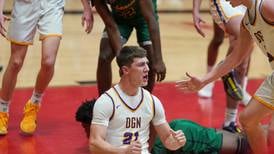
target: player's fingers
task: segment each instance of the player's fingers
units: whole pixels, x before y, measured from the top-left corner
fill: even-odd
[[[199,22],[195,24],[196,31],[202,36],[205,37],[204,31],[203,33],[201,26],[200,28],[200,20]]]
[[[173,137],[177,136],[176,135],[176,132],[174,130],[170,129],[170,132]]]
[[[174,135],[174,136],[176,139],[180,137],[183,137],[184,135],[182,131],[183,130],[179,130],[175,131],[173,129]]]
[[[131,154],[141,154],[141,150],[136,151],[138,150],[133,150],[132,149]]]
[[[164,73],[162,73],[160,82],[161,81],[163,81],[165,79],[166,75],[165,71]]]
[[[176,136],[175,136],[177,140],[184,140],[185,138],[185,136],[183,132],[181,131],[183,130],[179,130],[177,131],[176,132]]]
[[[202,19],[200,17],[200,22],[203,23],[207,23]]]
[[[190,78],[194,78],[187,72],[186,71],[186,76]]]
[[[134,146],[141,147],[141,143],[138,139],[137,141],[133,141],[132,143]]]
[[[186,140],[184,133],[183,134],[182,130],[176,130],[178,131],[171,130],[171,132],[173,136],[177,141],[178,142],[181,144],[183,144],[187,141]]]
[[[176,88],[186,93],[193,92],[193,88],[191,88],[191,83],[188,81],[178,81],[180,82],[176,82]]]
[[[176,81],[176,87],[186,87],[187,86],[187,82],[189,81],[183,80],[179,81]]]
[[[199,27],[198,29],[197,27],[197,32],[203,37],[205,37],[205,35],[202,29]]]
[[[91,29],[91,25],[90,22],[86,22],[86,33],[90,33]]]
[[[1,24],[0,27],[0,33],[5,39],[6,37],[5,32],[6,34],[6,29],[4,27],[3,28]]]
[[[82,15],[81,22],[82,27],[84,27],[85,21],[85,17],[83,16]]]
[[[12,19],[10,17],[4,16],[3,15],[4,21],[10,21]]]
[[[131,148],[131,151],[139,152],[138,151],[140,152],[142,150],[140,145],[140,147],[138,147],[135,146]]]
[[[183,145],[181,146],[185,145],[185,144],[187,141],[184,135],[182,138],[178,139],[179,144]]]
[[[203,37],[205,37],[205,33],[201,30],[198,30],[198,33]]]

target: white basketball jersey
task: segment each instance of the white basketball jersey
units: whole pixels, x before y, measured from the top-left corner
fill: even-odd
[[[257,44],[268,58],[268,60],[273,70],[274,68],[274,62],[273,58],[274,54],[274,22],[272,23],[267,22],[267,20],[265,20],[260,11],[261,3],[262,5],[262,0],[255,0],[255,4],[253,4],[252,8],[247,10],[245,15],[243,21],[243,23],[246,28],[250,33],[253,38],[256,42]]]
[[[228,22],[232,17],[239,16],[243,16],[246,10],[246,7],[242,5],[236,7],[232,7],[230,3],[231,2],[229,2],[225,0],[210,0],[210,12],[215,22],[223,28],[222,26]]]
[[[114,107],[114,111],[109,122],[108,128],[107,130],[106,141],[113,145],[120,146],[124,144],[130,144],[130,142],[138,140],[142,145],[142,154],[149,154],[148,148],[149,130],[150,123],[154,117],[155,111],[154,101],[151,94],[146,90],[142,88],[141,91],[141,98],[139,103],[136,108],[132,108],[126,104],[131,102],[125,102],[117,91],[114,87],[109,90],[106,93],[112,100]]]

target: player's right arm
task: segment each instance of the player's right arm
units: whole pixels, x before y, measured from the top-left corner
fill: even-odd
[[[253,43],[252,38],[250,34],[246,28],[244,26],[242,22],[241,27],[239,42],[238,40],[236,46],[231,53],[227,56],[223,62],[218,65],[210,72],[205,75],[201,78],[196,77],[191,75],[188,73],[185,74],[190,78],[188,79],[177,82],[177,87],[184,92],[195,92],[199,90],[204,86],[209,83],[216,80],[221,77],[228,73],[230,70],[236,67],[247,57],[251,54],[252,50],[250,50],[251,46],[247,45]]]
[[[112,16],[110,11],[107,6],[106,1],[102,0],[94,0],[94,4],[97,11],[103,21],[104,22],[107,33],[110,40],[111,45],[113,50],[115,51],[116,55],[118,55],[121,49],[120,37],[120,33],[117,25]]]
[[[111,117],[113,110],[113,105],[110,99],[105,95],[107,94],[104,94],[100,97],[99,97],[94,105],[93,113],[93,117],[90,130],[89,147],[90,151],[93,153],[111,153],[115,154],[121,152],[122,149],[118,147],[113,146],[106,141],[105,142],[106,137],[107,129],[110,117]]]
[[[116,154],[123,153],[124,150],[125,152],[125,148],[119,147],[114,146],[105,141],[106,134],[107,130],[107,127],[102,125],[92,124],[91,127],[91,132],[89,148],[92,153],[103,153]]]
[[[200,10],[201,0],[193,0],[193,8],[192,12],[193,18],[193,22],[196,30],[201,36],[205,37],[205,33],[203,32],[201,27],[200,25],[201,21],[203,24],[204,22],[201,18],[200,14]]]
[[[82,22],[82,26],[86,29],[85,30],[86,33],[90,33],[93,27],[94,20],[93,15],[93,11],[92,13],[91,7],[92,7],[89,1],[90,0],[81,0],[83,8]]]

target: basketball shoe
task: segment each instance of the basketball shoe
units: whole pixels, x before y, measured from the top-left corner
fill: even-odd
[[[8,117],[9,117],[7,112],[0,112],[0,135],[5,135],[9,132],[7,130],[8,124]]]
[[[37,114],[39,110],[40,106],[36,104],[33,103],[29,100],[26,104],[24,108],[24,115],[23,119],[20,124],[20,128],[23,133],[30,134],[34,133],[34,132],[36,129],[37,123],[36,125]]]
[[[228,132],[235,133],[241,133],[242,132],[240,128],[234,123],[236,122],[229,122],[231,123],[227,126],[223,126],[223,130],[230,131]]]

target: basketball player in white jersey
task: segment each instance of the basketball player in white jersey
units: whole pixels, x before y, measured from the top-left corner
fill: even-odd
[[[164,110],[160,100],[142,87],[147,85],[149,68],[148,65],[148,60],[146,57],[146,52],[143,48],[135,46],[124,46],[116,59],[120,70],[119,72],[121,77],[120,82],[100,96],[96,102],[94,108],[93,119],[91,124],[90,145],[91,152],[106,153],[129,154],[139,153],[144,154],[149,154],[148,145],[150,124],[152,124],[154,127],[161,140],[168,149],[174,150],[183,146],[186,142],[185,137],[182,131],[173,131],[169,126],[166,120]]]
[[[30,97],[25,106],[24,111],[24,115],[20,124],[20,128],[23,133],[32,134],[35,132],[37,126],[36,122],[37,118],[37,114],[41,104],[43,94],[54,74],[54,68],[59,46],[62,36],[62,30],[63,24],[62,22],[64,11],[65,0],[14,0],[13,2],[12,15],[7,34],[3,24],[8,18],[3,15],[3,8],[5,0],[0,0],[0,31],[1,35],[7,38],[11,43],[11,54],[7,68],[3,76],[0,98],[0,135],[6,135],[8,132],[9,108],[13,92],[15,88],[18,74],[22,68],[29,45],[32,45],[37,30],[40,34],[40,39],[42,43],[41,48],[42,48],[41,67],[37,76],[32,96]],[[91,23],[85,27],[91,29]],[[88,32],[87,28],[86,32]]]
[[[265,55],[273,70],[274,70],[274,9],[273,0],[230,0],[231,5],[234,7],[239,5],[243,5],[247,7],[246,13],[242,21],[239,43],[220,65],[219,65],[200,79],[187,73],[185,74],[190,78],[187,80],[179,81],[177,84],[178,88],[186,92],[197,91],[207,84],[217,79],[225,74],[230,70],[239,65],[246,57],[250,56],[251,52],[250,47],[246,45],[252,43],[252,39],[255,41]],[[264,154],[268,152],[266,135],[260,125],[261,120],[267,116],[272,114],[272,122],[269,127],[268,134],[269,140],[274,140],[269,136],[273,136],[274,124],[273,120],[274,110],[274,71],[267,77],[258,89],[250,101],[249,105],[240,114],[240,121],[244,130],[247,134],[251,148],[255,154]],[[271,151],[274,145],[269,145]]]
[[[223,129],[232,132],[236,132],[239,130],[236,125],[237,113],[237,108],[240,100],[250,99],[245,89],[243,91],[240,85],[245,86],[247,81],[246,74],[249,62],[249,57],[245,57],[247,58],[232,72],[223,77],[224,86],[227,94],[226,97],[226,104],[225,117],[223,127]],[[244,6],[240,6],[233,8],[229,3],[224,0],[210,0],[210,12],[214,21],[224,32],[228,34],[229,42],[229,46],[227,54],[230,54],[235,46],[239,36],[240,32],[240,24],[243,17],[246,9]],[[204,21],[201,19],[199,11],[200,9],[201,0],[193,0],[193,17],[194,25],[198,33],[204,37],[206,36],[201,27],[200,23]],[[213,86],[213,82],[207,85],[198,92],[198,96],[206,97],[211,96]],[[236,81],[236,85],[231,85],[231,82],[226,82],[230,79],[227,78],[232,78],[236,79],[237,76],[240,86]],[[231,90],[226,87],[237,87],[236,90]],[[207,69],[209,73],[213,68],[212,67]],[[235,91],[232,96],[229,91]],[[252,46],[252,42],[251,44],[245,44],[248,45]],[[248,100],[245,104],[247,104]]]

